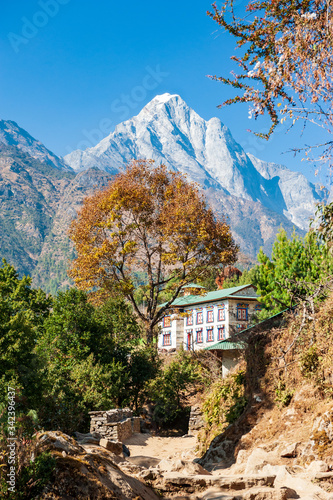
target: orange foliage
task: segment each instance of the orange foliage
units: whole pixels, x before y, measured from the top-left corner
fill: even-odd
[[[204,276],[210,267],[222,263],[227,264],[235,261],[238,249],[232,238],[229,227],[225,221],[216,219],[197,186],[189,182],[179,173],[171,172],[163,165],[155,166],[153,161],[136,160],[130,163],[124,172],[117,175],[107,188],[85,199],[77,219],[73,221],[69,234],[75,245],[77,256],[69,273],[79,288],[86,290],[97,289],[122,294],[131,302],[137,314],[145,324],[151,341],[153,329],[169,305],[178,295],[182,286]],[[139,272],[147,277],[142,289],[147,306],[145,312],[140,308],[135,293],[136,284],[134,275]],[[173,296],[164,307],[158,307],[159,298],[166,286]]]
[[[227,266],[219,273],[215,281],[215,282],[220,290],[221,288],[222,290],[225,279],[229,279],[242,276],[242,272],[237,268],[232,266]]]

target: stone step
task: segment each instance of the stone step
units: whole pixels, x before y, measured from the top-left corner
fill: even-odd
[[[224,491],[232,490],[236,491],[249,489],[255,487],[273,487],[276,476],[274,475],[268,475],[234,476],[224,477],[216,475],[199,475],[191,476],[174,472],[164,473],[162,478],[158,478],[154,486],[159,489],[166,490],[172,490],[175,486],[184,488],[199,487],[214,487]]]

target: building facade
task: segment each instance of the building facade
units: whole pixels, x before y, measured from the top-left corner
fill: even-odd
[[[186,350],[194,350],[206,348],[226,339],[250,326],[254,314],[260,310],[256,288],[251,284],[205,293],[202,287],[193,284],[187,286],[183,296],[176,299],[169,311],[164,317],[161,323],[158,345],[159,350],[176,350],[182,347]]]

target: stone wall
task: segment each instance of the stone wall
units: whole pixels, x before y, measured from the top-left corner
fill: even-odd
[[[123,441],[129,437],[135,432],[140,432],[140,417],[133,417],[133,412],[128,408],[123,409],[117,409],[105,411],[93,411],[89,413],[91,419],[90,426],[90,433],[98,433],[101,438],[105,438],[117,441]]]
[[[204,418],[200,406],[196,405],[198,406],[192,406],[191,409],[189,423],[189,427],[188,432],[190,435],[194,435],[199,432],[204,425]]]

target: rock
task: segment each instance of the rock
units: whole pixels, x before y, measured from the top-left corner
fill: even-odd
[[[247,451],[243,449],[239,451],[237,455],[236,462],[238,464],[242,464],[246,462],[248,458],[248,451]]]
[[[280,456],[284,458],[292,458],[297,456],[297,451],[296,451],[298,443],[292,443],[287,446],[281,451]]]
[[[254,394],[253,397],[254,401],[257,402],[262,402],[263,398],[261,394]]]
[[[125,456],[126,457],[130,457],[130,451],[128,447],[124,444],[122,446],[122,450]]]
[[[199,464],[191,461],[187,461],[178,459],[176,460],[170,460],[162,459],[159,463],[157,467],[163,474],[167,472],[181,472],[187,475],[193,476],[196,475],[210,475],[212,474],[205,469]]]
[[[100,439],[99,438],[87,437],[79,440],[78,438],[78,443],[82,445],[85,444],[92,444],[99,445],[100,441]]]
[[[129,463],[124,463],[124,469],[129,469],[123,473],[120,462],[126,462],[118,456],[100,447],[85,445],[85,448],[76,444],[72,438],[59,432],[47,432],[38,436],[38,451],[48,451],[56,457],[57,463],[57,472],[48,484],[42,495],[46,499],[61,499],[65,498],[72,499],[111,499],[115,500],[126,499],[159,500],[159,496],[139,479],[134,477],[131,469],[135,467]],[[70,460],[68,460],[67,453],[64,448],[70,451]]]
[[[129,457],[128,460],[129,462],[136,465],[147,469],[152,467],[154,468],[159,464],[160,460],[154,457],[135,455],[137,456],[131,457]]]
[[[319,460],[314,460],[316,461],[312,461],[307,468],[307,473],[311,475],[311,476],[315,476],[317,473],[321,473],[328,472],[329,468],[327,464],[323,461]]]
[[[147,470],[148,469],[141,471],[138,475],[139,478],[146,480],[152,480],[156,479],[157,475],[157,472],[149,469]]]
[[[216,475],[196,475],[192,476],[179,472],[165,472],[154,485],[156,488],[167,491],[174,491],[175,486],[183,489],[188,488],[200,488],[213,486],[221,491],[231,490],[235,491],[244,490],[260,487],[268,487],[272,490],[275,479],[275,475],[269,475],[238,476],[224,477]],[[236,497],[237,499],[244,497]],[[258,498],[254,496],[253,498]]]
[[[310,448],[308,451],[311,455],[311,450],[314,455],[318,455],[320,456],[325,453],[327,447],[333,440],[333,408],[316,419],[313,425],[312,432],[310,439]]]
[[[255,448],[251,453],[248,458],[246,464],[244,472],[245,475],[257,474],[262,471],[263,467],[268,464],[274,464],[277,458],[275,453],[271,453],[267,452],[261,448]]]
[[[295,490],[291,488],[284,486],[279,489],[281,498],[281,500],[288,499],[295,499],[299,498],[299,496]]]
[[[109,439],[102,438],[99,442],[99,444],[100,446],[105,448],[109,451],[117,455],[121,455],[123,452],[123,445],[121,442],[108,440]]]
[[[65,451],[69,455],[84,453],[84,449],[79,445],[78,445],[74,439],[67,435],[59,431],[49,431],[37,435],[38,444],[38,448],[47,448],[48,450]]]
[[[258,487],[252,488],[248,491],[228,491],[227,494],[224,490],[221,496],[221,489],[213,487],[204,492],[203,496],[199,496],[200,500],[266,500],[285,500],[289,497],[284,496],[284,493],[274,488],[264,487]]]
[[[102,439],[101,438],[100,434],[96,432],[88,433],[81,433],[77,431],[73,433],[76,437],[78,441],[81,440],[88,438],[98,439]]]

